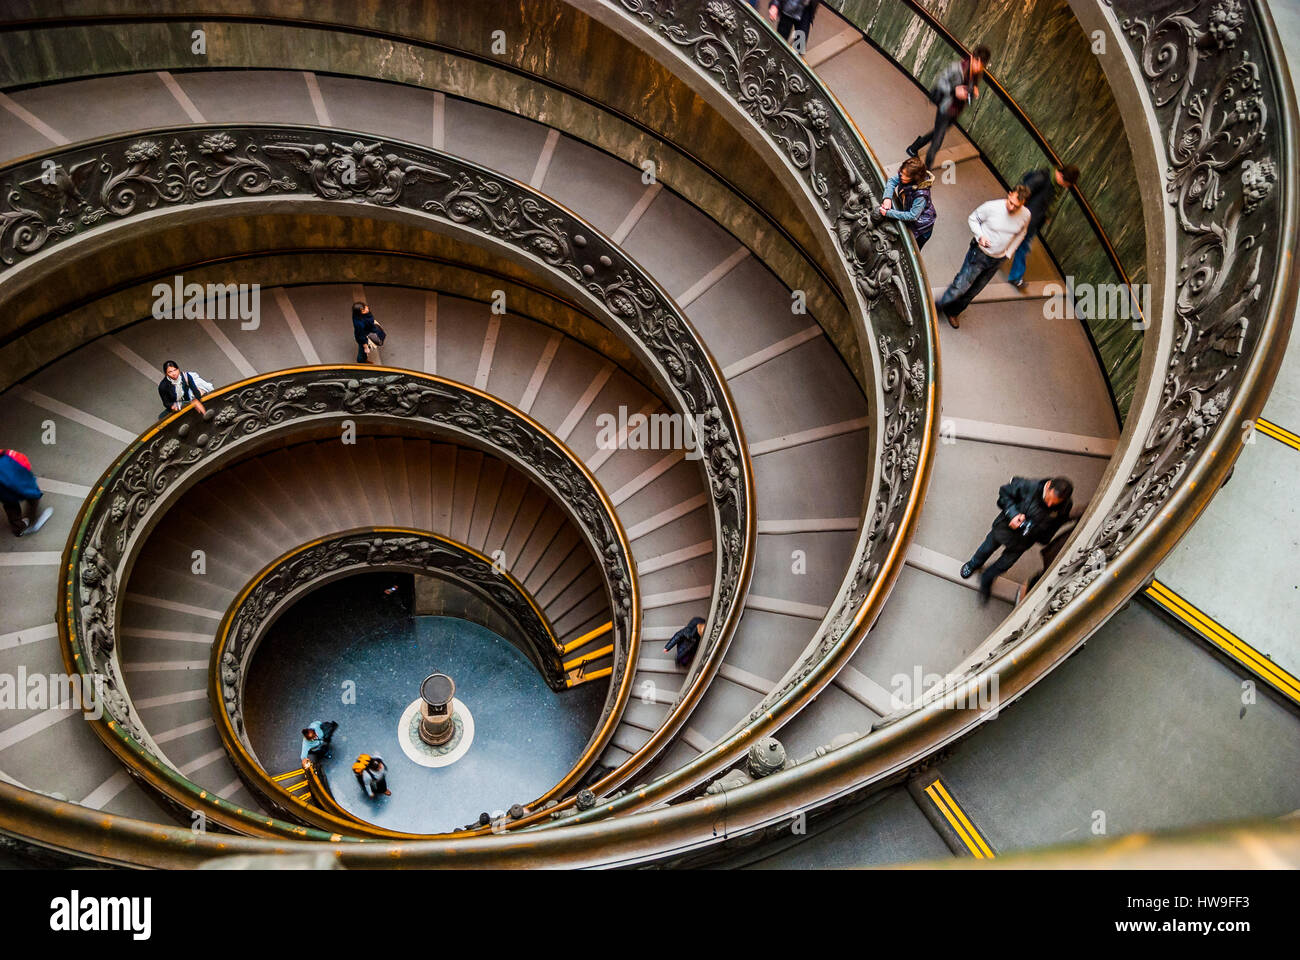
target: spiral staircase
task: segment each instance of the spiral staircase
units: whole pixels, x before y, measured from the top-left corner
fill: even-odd
[[[0,711],[0,836],[18,861],[186,867],[231,854],[329,849],[344,865],[501,866],[745,863],[811,866],[973,856],[1064,841],[1059,790],[1090,768],[1129,830],[1274,815],[1297,809],[1294,699],[1269,676],[1243,734],[1227,735],[1219,693],[1250,668],[1206,654],[1179,621],[1134,605],[1243,453],[1241,423],[1259,418],[1281,367],[1296,299],[1294,94],[1268,9],[1247,3],[1224,43],[1214,2],[1165,21],[1133,4],[1072,4],[1081,24],[1108,30],[1132,69],[1108,75],[1118,101],[1142,106],[1127,132],[1138,158],[1192,198],[1142,194],[1154,308],[1124,380],[1099,357],[1097,325],[1044,318],[1070,250],[1100,243],[1092,233],[1036,243],[1023,291],[996,278],[954,329],[936,323],[933,301],[965,256],[965,213],[1016,178],[954,127],[941,158],[953,175],[934,187],[940,223],[925,251],[871,213],[928,104],[922,83],[871,41],[853,4],[827,4],[800,57],[744,3],[603,0],[411,10],[262,11],[244,3],[98,4],[0,4],[7,59],[1,81],[3,445],[29,453],[55,516],[38,535],[4,542],[0,671],[106,677],[104,715],[86,720],[71,702]],[[237,692],[250,659],[239,604],[293,553],[345,536],[431,536],[499,566],[545,627],[553,679],[607,687],[603,719],[571,772],[535,797],[495,797],[499,821],[426,835],[394,834],[332,809],[286,801],[239,736]],[[1175,81],[1150,59],[1165,32],[1189,35],[1209,84],[1250,48],[1265,150],[1276,173],[1258,196],[1240,171],[1263,156],[1165,153],[1180,119]],[[995,491],[1010,475],[1072,477],[1079,520],[1048,569],[1027,553],[983,604],[958,569],[985,532]],[[1125,729],[1179,730],[1169,784],[1202,783],[1153,807],[1115,754]],[[259,316],[157,317],[155,285],[184,282],[261,285]],[[160,420],[156,384],[170,358],[216,384],[207,421],[189,409]],[[697,449],[630,444],[629,418],[674,415],[697,425]],[[357,365],[348,320],[353,300],[366,300],[388,334],[377,365]],[[694,615],[707,619],[697,658],[681,670],[662,644]],[[995,710],[955,708],[991,687]],[[1234,133],[1252,121],[1240,109],[1219,123]]]

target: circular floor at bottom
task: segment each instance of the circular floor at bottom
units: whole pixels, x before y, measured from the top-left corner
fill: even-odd
[[[480,812],[497,813],[516,803],[528,803],[553,785],[572,767],[598,720],[605,693],[603,682],[555,694],[516,646],[478,624],[449,617],[409,617],[410,577],[363,575],[335,583],[302,599],[275,624],[254,658],[245,697],[247,725],[252,744],[265,769],[275,775],[299,764],[300,729],[313,718],[339,722],[325,770],[337,801],[354,814],[380,826],[408,832],[440,832],[475,822]],[[453,764],[435,768],[415,764],[398,742],[399,720],[419,691],[420,682],[431,672],[447,672],[456,681],[456,695],[472,712],[475,733],[469,750]],[[381,755],[388,765],[391,796],[367,800],[349,767],[361,752]],[[400,583],[398,594],[385,596],[384,587]]]

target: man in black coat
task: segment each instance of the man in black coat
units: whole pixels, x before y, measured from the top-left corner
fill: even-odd
[[[1026,233],[1013,258],[1008,280],[1014,287],[1023,287],[1031,241],[1047,221],[1060,193],[1068,190],[1078,181],[1079,169],[1071,164],[1055,170],[1046,168],[1027,172],[1020,182],[1029,188],[1030,196],[1025,205],[1031,215]]]
[[[1068,478],[1056,477],[1049,480],[1015,477],[1000,488],[998,498],[999,513],[988,535],[972,557],[961,569],[961,578],[966,579],[981,569],[996,549],[1003,548],[1000,556],[981,574],[980,585],[981,602],[987,602],[995,579],[1014,565],[1024,552],[1036,543],[1047,544],[1071,514],[1073,485]]]
[[[682,668],[689,666],[702,636],[705,618],[697,616],[691,619],[687,625],[675,633],[663,650],[667,652],[676,647],[675,660],[677,666]]]

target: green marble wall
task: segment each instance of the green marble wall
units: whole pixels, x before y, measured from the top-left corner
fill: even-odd
[[[1061,158],[1080,167],[1082,190],[1133,284],[1146,282],[1145,230],[1132,158],[1121,117],[1089,38],[1063,0],[917,0],[968,48],[982,42],[994,52],[990,70]],[[827,4],[860,29],[874,44],[928,88],[957,51],[904,0],[827,0]],[[1002,179],[1013,184],[1029,169],[1049,165],[1049,159],[1009,106],[988,87],[984,95],[964,113],[960,125]],[[1071,195],[1059,202],[1055,219],[1043,232],[1043,240],[1064,272],[1078,283],[1115,284],[1120,279],[1078,202]],[[1144,333],[1127,319],[1091,320],[1087,323],[1122,416],[1128,410],[1137,376]]]

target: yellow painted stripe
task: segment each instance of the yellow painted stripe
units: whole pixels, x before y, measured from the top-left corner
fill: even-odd
[[[563,668],[566,672],[576,668],[586,663],[592,662],[610,654],[613,650],[613,645],[612,643],[594,651],[564,663]]]
[[[1267,675],[1272,679],[1278,680],[1282,679],[1277,672],[1279,668],[1222,626],[1165,585],[1155,581],[1147,593],[1192,629],[1233,655],[1252,671]]]
[[[937,808],[948,822],[961,841],[976,858],[983,859],[982,853],[973,843],[961,824],[934,790],[932,785],[924,790]]]
[[[1300,451],[1300,436],[1276,424],[1262,418],[1257,418],[1255,424],[1258,430],[1266,435],[1295,449]]]
[[[1248,670],[1256,674],[1294,701],[1300,704],[1300,680],[1266,657],[1159,581],[1153,581],[1145,592],[1148,596],[1190,628],[1221,649]]]
[[[307,786],[309,784],[305,779],[286,788],[288,792],[292,793]]]
[[[561,653],[566,654],[612,631],[612,620],[599,627],[565,644],[561,649]]]
[[[605,667],[586,674],[582,677],[576,680],[570,677],[567,682],[568,687],[573,687],[605,677],[612,674],[612,667]]]
[[[926,788],[925,792],[952,827],[963,843],[976,859],[990,859],[994,856],[991,850],[960,808],[937,779]]]
[[[1300,696],[1300,682],[1280,667],[1162,583],[1155,581],[1147,592],[1163,606],[1194,630],[1227,652],[1249,669],[1259,674],[1292,697]]]
[[[994,854],[984,838],[971,822],[960,806],[951,796],[941,780],[936,780],[933,785],[942,796],[969,831],[970,835],[978,844],[986,858],[993,858]]]
[[[296,777],[305,776],[305,771],[300,768],[298,769],[289,771],[272,777],[272,780],[278,782]]]

